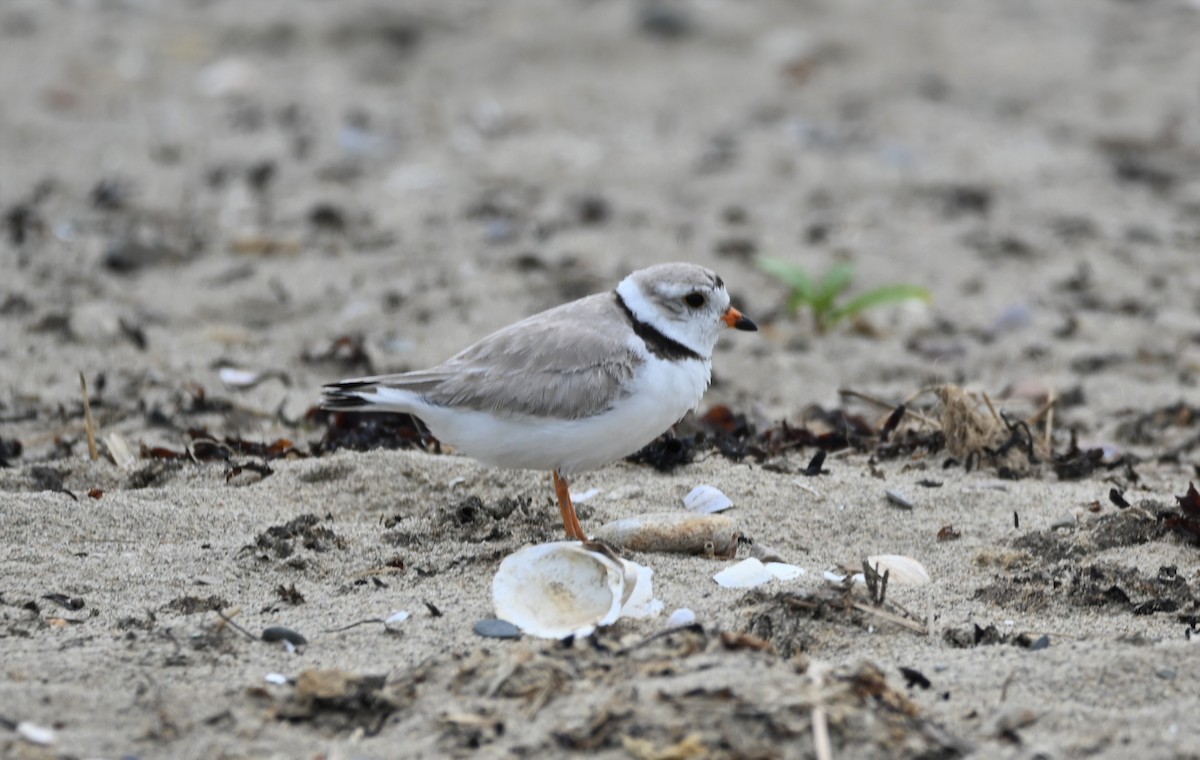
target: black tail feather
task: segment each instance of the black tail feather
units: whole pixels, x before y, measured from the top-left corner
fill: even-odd
[[[370,381],[346,381],[324,386],[320,405],[322,409],[333,410],[348,410],[363,409],[371,406],[370,402],[363,398],[360,394],[360,390],[375,385]]]

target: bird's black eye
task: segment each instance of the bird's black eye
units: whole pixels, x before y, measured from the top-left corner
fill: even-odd
[[[683,300],[690,308],[699,308],[704,305],[706,299],[703,293],[697,292],[692,292],[685,296]]]

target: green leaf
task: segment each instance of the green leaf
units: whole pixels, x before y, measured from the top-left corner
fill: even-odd
[[[803,268],[796,264],[780,259],[765,257],[758,257],[757,262],[758,267],[793,289],[789,299],[789,308],[795,310],[797,306],[811,300],[814,288],[811,278]]]
[[[812,299],[814,310],[822,314],[832,311],[837,298],[850,284],[854,275],[854,267],[850,264],[842,263],[834,266],[825,274],[817,285]]]
[[[933,300],[928,290],[922,287],[913,285],[898,284],[878,288],[859,295],[836,309],[829,315],[829,323],[832,324],[848,316],[853,316],[868,309],[884,305],[910,300],[922,300],[927,302]]]

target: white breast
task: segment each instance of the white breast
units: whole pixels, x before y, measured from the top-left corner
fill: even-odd
[[[426,423],[436,437],[475,459],[491,465],[522,469],[557,470],[566,475],[592,469],[635,452],[658,437],[698,404],[710,381],[712,362],[705,360],[666,361],[650,356],[640,367],[622,394],[608,410],[596,416],[574,420],[526,416],[499,417],[485,412],[429,406],[416,412]]]

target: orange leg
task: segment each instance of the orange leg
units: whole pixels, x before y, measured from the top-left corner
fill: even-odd
[[[565,530],[568,538],[587,542],[588,538],[579,521],[569,495],[568,482],[556,470],[552,473],[556,494],[559,504]]]

